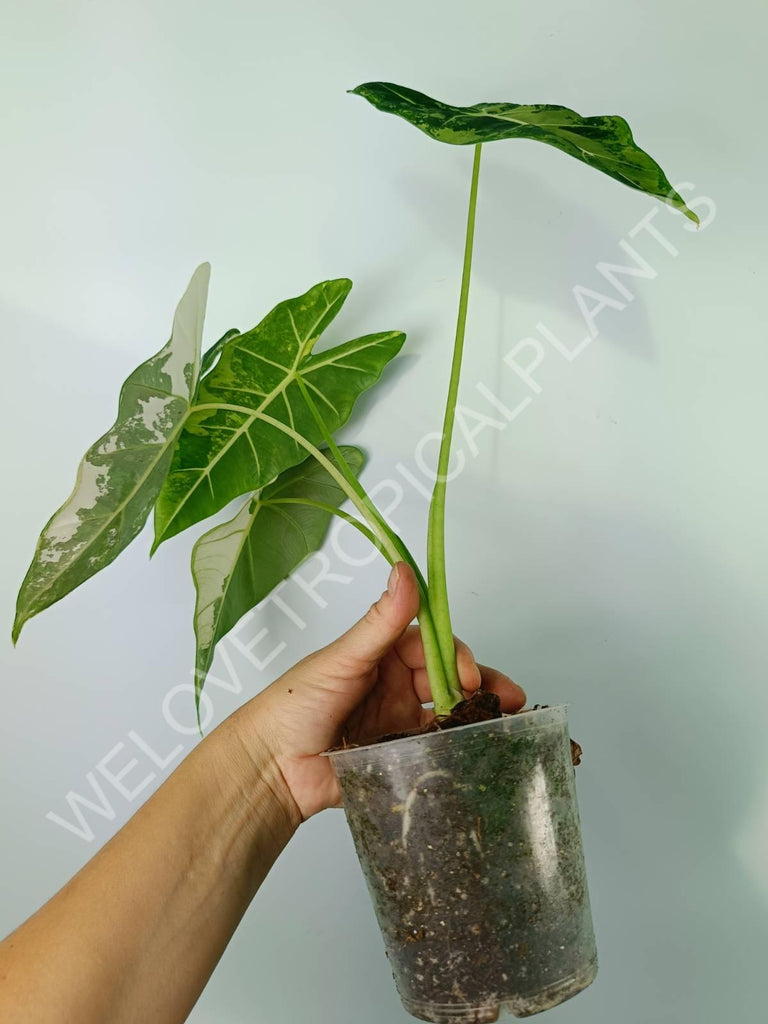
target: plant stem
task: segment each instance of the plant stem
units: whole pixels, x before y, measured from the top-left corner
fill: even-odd
[[[445,561],[445,512],[446,488],[461,369],[468,305],[481,152],[481,144],[477,144],[475,148],[468,211],[462,277],[456,331],[436,479],[430,504],[427,549],[427,564],[430,598],[441,656],[450,687],[455,695],[454,704],[462,699],[458,676],[448,598]]]
[[[456,703],[444,670],[426,583],[412,556],[400,538],[387,526],[378,510],[365,492],[360,496],[344,475],[319,449],[300,434],[279,420],[264,413],[256,413],[247,407],[224,403],[209,403],[195,406],[195,411],[226,410],[244,414],[252,419],[260,419],[291,438],[318,461],[347,496],[368,523],[381,545],[380,550],[391,563],[401,560],[407,561],[413,568],[419,583],[420,603],[418,614],[425,654],[425,660],[436,712],[442,714]],[[347,465],[341,456],[343,465]]]
[[[370,498],[344,457],[301,377],[297,377],[297,382],[307,405],[320,430],[324,440],[349,485],[364,503],[382,531],[399,551],[402,559],[408,562],[414,571],[420,584],[426,593],[427,586],[416,561],[402,540],[389,525],[377,507]]]
[[[365,504],[383,532],[399,552],[402,559],[410,565],[418,581],[420,593],[420,602],[418,618],[421,629],[428,678],[437,714],[446,714],[456,702],[455,693],[450,684],[444,666],[427,584],[416,561],[401,538],[394,532],[366,492],[341,452],[301,377],[297,377],[298,384],[307,405],[334,457],[351,487]],[[451,636],[451,656],[455,664],[455,652]]]
[[[243,414],[253,421],[257,419],[271,426],[292,439],[319,463],[355,506],[369,524],[391,560],[396,561],[401,557],[396,546],[388,536],[382,532],[379,523],[370,510],[374,507],[366,495],[364,501],[358,494],[345,477],[342,471],[332,462],[314,445],[295,430],[274,417],[262,412],[255,412],[247,407],[228,403],[205,403],[194,407],[195,412],[224,410]]]

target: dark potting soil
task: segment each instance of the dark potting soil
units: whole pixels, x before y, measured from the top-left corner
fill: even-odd
[[[595,974],[595,955],[573,783],[573,753],[563,727],[514,733],[480,731],[446,736],[439,749],[423,750],[417,759],[398,743],[379,771],[363,765],[345,770],[342,783],[346,811],[400,994],[409,1012],[430,1021],[480,1024],[497,1020],[501,1006],[523,1017],[550,1007],[585,987]],[[496,699],[495,715],[487,694],[465,701],[452,725],[469,724],[465,718],[478,712],[491,719],[502,716]],[[424,731],[446,728],[444,720]]]
[[[479,690],[469,698],[458,703],[448,715],[438,716],[421,728],[416,730],[390,733],[374,739],[368,743],[382,743],[411,736],[429,733],[502,717],[499,697],[495,693]],[[344,743],[345,748],[354,744]]]
[[[498,695],[480,689],[469,698],[458,703],[448,715],[436,717],[420,729],[411,731],[390,733],[367,742],[376,744],[417,735],[440,731],[503,717]],[[581,763],[582,747],[575,740],[570,739],[572,762],[575,767]],[[514,714],[523,714],[527,711],[544,709],[549,706],[536,704],[532,709],[522,709]],[[341,749],[345,749],[355,745],[345,741]]]

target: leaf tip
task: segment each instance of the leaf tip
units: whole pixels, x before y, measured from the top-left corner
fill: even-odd
[[[186,294],[196,290],[202,294],[206,301],[210,282],[211,268],[211,264],[206,261],[197,266],[190,279]]]
[[[678,212],[683,214],[686,218],[690,220],[698,227],[700,226],[700,220],[697,214],[693,210],[689,208],[681,194],[675,188],[670,187],[666,194],[658,196]]]
[[[23,585],[18,596],[13,624],[11,634],[12,645],[16,647],[20,635],[24,626],[34,613],[23,607],[22,600],[24,589]]]
[[[332,297],[332,301],[336,301],[340,298],[343,303],[349,294],[353,286],[352,280],[345,277],[332,279],[323,283],[322,287],[326,289],[330,289]]]
[[[200,676],[200,669],[197,668],[195,682],[195,702],[197,726],[199,734],[201,739],[205,739],[202,725],[200,709],[202,691],[205,680],[205,675]]]
[[[153,537],[149,553],[150,560],[162,544],[177,532],[173,527],[174,523],[173,516],[163,515],[159,509],[159,499],[154,508]]]
[[[697,229],[700,227],[700,219],[697,214],[693,211],[686,205],[684,208],[683,212],[687,218],[693,222],[696,225]]]

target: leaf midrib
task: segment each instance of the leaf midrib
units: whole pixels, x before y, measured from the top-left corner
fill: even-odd
[[[263,411],[267,407],[295,380],[301,362],[305,354],[305,346],[317,340],[314,331],[335,303],[326,301],[326,307],[312,325],[303,341],[298,334],[291,311],[287,309],[298,346],[296,357],[293,364],[283,380],[262,402],[256,410],[248,410],[248,415],[241,425],[233,430],[231,438],[224,444],[207,466],[202,469],[200,476],[188,490],[165,525],[161,538],[156,538],[155,546],[167,534],[170,527],[204,479],[210,479],[212,469],[229,450],[236,441],[246,432]],[[226,404],[215,403],[201,403],[190,408],[184,419],[184,425],[194,413],[208,408],[215,409],[224,409]],[[240,351],[249,351],[241,345],[232,346]]]
[[[544,127],[533,122],[520,118],[507,117],[498,113],[491,113],[487,111],[477,110],[470,107],[461,107],[448,104],[439,104],[447,109],[453,111],[455,115],[460,115],[495,118],[506,123],[511,122],[522,125],[527,125],[535,127]],[[396,89],[390,86],[390,91],[416,109],[420,108],[429,115],[430,110],[411,98],[402,94]],[[546,127],[555,127],[562,128],[579,126],[568,126],[564,124],[552,123]]]
[[[581,126],[566,123],[550,122],[545,125],[539,124],[534,121],[518,117],[507,116],[500,113],[457,106],[445,105],[452,112],[452,116],[480,117],[497,120],[505,124],[511,123],[540,129],[544,132],[548,129],[559,129],[563,131],[577,132]],[[408,103],[416,109],[421,108],[424,113],[429,114],[429,109],[423,107],[410,98],[402,95],[394,89],[390,89],[394,94]],[[581,146],[577,146],[583,154],[590,152]],[[620,160],[620,158],[607,154],[608,159]],[[600,126],[589,126],[598,130]]]
[[[285,378],[270,394],[266,396],[257,409],[251,410],[245,407],[216,402],[198,404],[190,408],[184,420],[185,424],[191,416],[200,411],[230,411],[239,412],[245,417],[242,424],[232,430],[232,435],[206,466],[201,469],[200,476],[189,489],[166,523],[161,537],[156,539],[156,546],[167,534],[170,526],[177,518],[182,510],[204,480],[209,480],[213,469],[244,433],[248,436],[248,432],[255,421],[260,419],[264,421],[264,410],[299,377],[329,365],[334,366],[338,365],[333,358],[322,360],[307,367],[301,367],[300,363],[309,342],[317,340],[311,333],[303,341],[296,335],[302,355],[297,357]],[[398,332],[387,332],[376,336],[375,340],[345,352],[344,357],[377,345],[395,336]],[[312,333],[334,303],[328,303],[324,311],[311,328]],[[354,369],[359,371],[359,367],[348,367],[340,366],[340,368]]]

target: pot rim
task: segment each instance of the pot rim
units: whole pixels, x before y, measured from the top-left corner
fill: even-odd
[[[504,713],[502,717],[454,727],[450,729],[427,732],[412,730],[406,735],[383,742],[372,741],[364,744],[323,751],[318,755],[334,759],[349,754],[358,754],[367,750],[386,750],[398,744],[438,741],[469,730],[490,729],[498,727],[499,723],[527,720],[531,725],[521,727],[520,731],[526,728],[533,728],[536,716],[553,717],[557,722],[567,719],[567,710],[570,706],[570,701],[557,704],[535,709],[523,709],[514,713]]]

